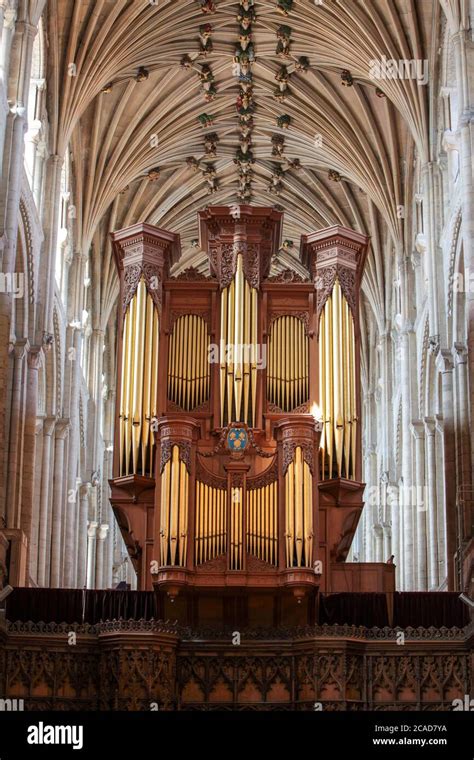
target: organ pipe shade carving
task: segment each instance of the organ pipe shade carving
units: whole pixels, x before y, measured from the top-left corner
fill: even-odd
[[[242,255],[238,254],[236,265],[236,272],[232,281],[221,293],[220,395],[221,407],[221,424],[224,426],[234,421],[247,423],[250,427],[254,427],[255,419],[257,384],[258,313],[257,306],[257,290],[251,287],[244,277]]]
[[[195,564],[199,565],[226,553],[227,549],[227,490],[208,485],[200,481],[196,481],[196,508],[195,531]]]
[[[119,424],[119,476],[138,475],[153,477],[154,465],[154,436],[150,421],[157,415],[157,396],[159,333],[159,316],[142,277],[125,313],[123,329]]]
[[[231,493],[230,516],[230,570],[241,570],[243,567],[243,489],[240,487],[231,487]]]
[[[171,457],[166,463],[163,469],[161,481],[161,495],[160,516],[161,566],[177,566],[184,567],[186,563],[188,524],[188,510],[189,476],[185,463],[180,459],[179,447],[175,444],[172,448]]]
[[[285,477],[285,510],[286,528],[285,532],[286,546],[286,559],[287,567],[311,567],[312,555],[313,525],[312,498],[312,477],[310,468],[304,460],[302,448],[298,445],[295,449],[293,460],[289,464]]]
[[[276,406],[284,412],[290,412],[306,403],[309,397],[309,348],[303,322],[295,316],[281,316],[273,321],[269,337],[268,348],[267,381],[267,400]]]
[[[321,457],[321,479],[328,479],[340,477],[355,479],[357,430],[355,355],[355,341],[353,317],[338,280],[336,280],[333,290],[321,313],[319,335],[320,405],[322,412]]]
[[[176,320],[170,337],[168,357],[168,399],[173,402],[184,410],[189,411],[203,404],[209,399],[210,383],[210,366],[208,358],[209,340],[208,328],[205,320],[197,315],[190,314],[181,316]]]
[[[259,559],[276,566],[278,562],[277,539],[278,535],[277,520],[278,511],[277,505],[278,482],[274,482],[265,486],[247,491],[246,514],[246,542],[247,552],[255,556]]]

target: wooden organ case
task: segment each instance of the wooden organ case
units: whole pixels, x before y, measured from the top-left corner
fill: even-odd
[[[111,503],[138,577],[138,589],[156,589],[162,616],[190,624],[269,625],[314,623],[315,598],[319,591],[391,591],[394,587],[394,565],[378,563],[349,563],[345,561],[362,511],[359,293],[368,244],[366,236],[338,226],[301,237],[302,259],[311,275],[307,282],[290,270],[269,277],[271,258],[280,246],[282,214],[271,208],[246,206],[212,207],[199,213],[201,248],[208,253],[211,277],[191,268],[172,278],[169,269],[180,256],[179,236],[143,223],[111,234],[120,280],[116,415]]]

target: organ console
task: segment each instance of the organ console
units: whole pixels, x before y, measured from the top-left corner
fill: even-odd
[[[169,273],[180,254],[179,235],[142,223],[111,234],[120,281],[117,398],[111,502],[142,589],[156,588],[163,616],[189,622],[268,624],[311,622],[317,591],[392,591],[394,566],[345,562],[362,511],[359,294],[369,239],[339,225],[301,237],[301,258],[310,275],[306,280],[290,270],[270,276],[271,259],[280,246],[282,214],[274,209],[241,205],[229,207],[212,206],[199,213],[200,243],[209,260],[209,276],[191,268],[174,277]]]

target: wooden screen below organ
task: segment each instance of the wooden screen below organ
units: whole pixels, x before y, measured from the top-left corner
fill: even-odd
[[[208,352],[209,344],[208,324],[201,316],[194,314],[187,314],[181,316],[175,321],[169,342],[168,361],[168,399],[185,411],[190,411],[200,406],[209,399],[210,387],[210,368]]]
[[[295,316],[285,315],[277,318],[272,322],[268,343],[267,372],[267,401],[284,412],[291,412],[309,401],[309,353],[308,340],[302,320]]]
[[[123,326],[122,359],[119,422],[119,476],[125,476],[137,474],[152,477],[154,468],[154,434],[151,428],[151,419],[157,415],[158,353],[159,349],[159,315],[142,278],[125,314]]]

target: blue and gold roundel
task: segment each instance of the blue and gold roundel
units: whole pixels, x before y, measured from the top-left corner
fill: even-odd
[[[246,447],[248,443],[248,436],[246,430],[242,428],[230,428],[227,436],[227,440],[228,448],[232,451],[243,451]]]

